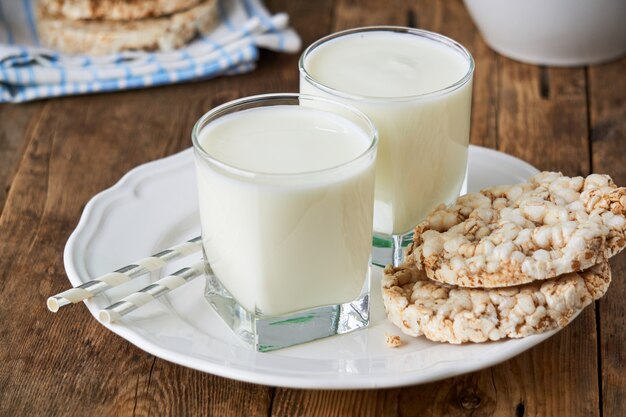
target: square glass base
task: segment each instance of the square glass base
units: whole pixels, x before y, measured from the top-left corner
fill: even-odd
[[[395,266],[399,266],[402,262],[404,258],[404,252],[407,246],[412,242],[413,236],[413,229],[403,234],[393,235],[384,235],[374,232],[372,244],[372,254],[371,258],[373,264],[382,267],[389,265]],[[465,195],[468,191],[468,166],[466,169],[464,178],[459,195]]]
[[[397,266],[401,264],[404,258],[404,249],[412,242],[413,236],[413,231],[411,231],[401,235],[379,235],[374,233],[372,245],[372,263],[377,266],[384,267],[388,265]]]
[[[262,352],[274,350],[334,335],[347,333],[366,327],[369,323],[369,270],[364,286],[359,297],[355,300],[343,304],[323,306],[279,316],[265,316],[261,314],[251,312],[242,307],[221,283],[215,275],[207,274],[204,296],[221,317],[242,341],[254,349]]]

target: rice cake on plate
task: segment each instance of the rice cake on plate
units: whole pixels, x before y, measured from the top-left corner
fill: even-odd
[[[414,242],[407,248],[406,261],[424,269],[429,278],[448,284],[473,288],[494,288],[524,284],[537,280],[543,280],[592,267],[621,251],[626,245],[626,189],[617,187],[609,176],[594,174],[587,177],[567,177],[555,172],[542,172],[531,178],[528,182],[510,186],[498,186],[462,196],[450,207],[440,206],[415,228]]]
[[[405,333],[412,336],[424,336],[430,340],[455,344],[474,342],[496,341],[505,338],[519,338],[566,326],[585,307],[605,294],[611,281],[611,274],[608,262],[603,262],[584,271],[566,274],[559,277],[523,285],[504,288],[481,289],[452,286],[431,280],[413,264],[407,264],[394,268],[390,266],[385,269],[382,281],[383,301],[389,320]]]

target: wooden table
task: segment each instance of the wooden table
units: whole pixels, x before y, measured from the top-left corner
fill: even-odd
[[[45,310],[45,298],[67,287],[62,258],[64,245],[89,198],[118,181],[131,167],[189,148],[191,126],[210,107],[249,94],[298,90],[297,56],[262,52],[258,70],[245,75],[145,90],[40,101],[0,107],[0,416],[142,416],[146,415],[285,416],[488,416],[624,416],[626,407],[626,254],[613,259],[613,282],[606,296],[587,309],[566,329],[537,347],[505,363],[483,371],[422,386],[366,391],[312,391],[265,387],[225,379],[171,364],[144,352],[100,326],[81,304],[54,315]],[[591,172],[609,173],[617,183],[626,186],[626,59],[589,68],[559,69],[521,64],[496,54],[485,45],[460,1],[296,1],[278,0],[268,2],[272,11],[287,11],[306,45],[328,33],[345,28],[376,24],[410,25],[449,35],[469,48],[476,61],[471,142],[515,155],[544,170],[559,170],[568,175],[585,175]]]

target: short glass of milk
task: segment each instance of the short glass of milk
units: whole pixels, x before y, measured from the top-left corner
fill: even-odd
[[[378,265],[400,264],[403,254],[403,247],[410,242],[414,228],[436,205],[452,203],[458,195],[465,192],[470,123],[471,98],[474,63],[472,56],[462,45],[444,36],[426,31],[400,27],[366,27],[339,32],[318,40],[305,50],[299,62],[300,78],[300,92],[325,97],[355,106],[371,118],[379,132],[379,143],[375,189],[373,262]]]
[[[323,98],[294,94],[269,94],[244,98],[227,103],[208,112],[196,123],[192,133],[195,156],[203,248],[207,266],[205,297],[224,320],[247,344],[260,351],[267,351],[365,327],[369,321],[369,284],[376,154],[378,141],[376,128],[363,113],[352,107]]]

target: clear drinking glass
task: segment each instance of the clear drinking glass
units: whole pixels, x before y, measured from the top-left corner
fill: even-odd
[[[379,145],[376,172],[373,253],[373,262],[378,265],[399,264],[403,256],[403,249],[412,239],[413,229],[433,208],[442,203],[448,204],[465,191],[470,124],[472,83],[474,64],[471,54],[460,44],[440,34],[410,28],[381,26],[352,29],[332,34],[315,42],[305,50],[299,61],[300,79],[300,92],[329,98],[354,106],[370,117],[379,131]],[[409,67],[404,58],[414,59],[420,52],[414,52],[413,45],[405,42],[415,41],[424,46],[423,63],[442,66],[442,71],[449,69],[449,62],[436,62],[438,55],[429,53],[430,48],[443,48],[442,52],[451,56],[458,65],[459,77],[429,90],[427,83],[423,93],[407,95],[411,85],[395,87],[395,91],[387,95],[385,83],[400,83],[382,73],[376,73],[376,68]],[[372,39],[394,35],[393,53],[400,57],[395,62],[381,56],[382,65],[378,65],[376,52],[372,47]],[[360,94],[354,81],[369,81],[368,76],[373,79],[363,89],[371,90],[371,86],[385,94],[373,95]],[[354,54],[353,59],[344,59],[350,54]],[[417,81],[428,82],[427,78]]]
[[[294,94],[269,94],[244,98],[224,104],[206,113],[193,128],[192,138],[195,154],[203,248],[207,266],[205,297],[224,320],[242,340],[259,351],[267,351],[336,334],[346,333],[367,326],[369,319],[369,284],[377,130],[365,115],[352,107],[323,98]]]

